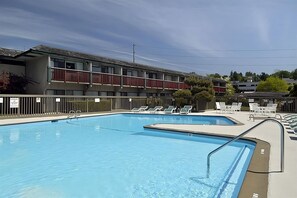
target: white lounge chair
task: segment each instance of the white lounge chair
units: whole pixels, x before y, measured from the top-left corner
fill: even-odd
[[[153,108],[149,108],[148,111],[150,113],[156,113],[157,111],[161,111],[163,108],[163,106],[156,106]]]
[[[242,103],[243,102],[239,102],[237,106],[237,111],[241,111]]]
[[[164,109],[164,113],[167,114],[172,114],[176,109],[177,108],[173,106],[169,106],[169,107]]]
[[[216,111],[217,113],[221,111],[220,103],[218,102],[214,103],[216,104]]]
[[[148,109],[148,106],[142,106],[138,108],[134,108],[130,111],[135,112],[139,112],[144,111]]]
[[[221,113],[228,113],[229,112],[230,114],[231,106],[230,105],[226,105],[225,102],[219,102],[221,111]]]
[[[259,106],[258,103],[249,103],[250,112],[254,112],[255,110],[255,108]]]
[[[192,106],[190,105],[185,105],[184,107],[180,109],[180,114],[187,114],[191,112],[192,108]]]

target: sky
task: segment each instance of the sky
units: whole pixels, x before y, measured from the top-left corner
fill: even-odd
[[[135,62],[168,69],[186,72],[193,72],[203,75],[217,73],[223,75],[235,71],[244,73],[248,71],[259,73],[264,72],[270,74],[279,70],[286,70],[291,71],[297,68],[297,0],[175,0],[40,0],[0,0],[0,47],[25,50],[40,44],[133,62],[133,43],[135,47]]]

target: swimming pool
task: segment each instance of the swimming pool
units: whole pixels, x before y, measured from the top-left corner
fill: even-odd
[[[196,116],[162,116],[146,115],[118,114],[112,115],[59,121],[5,126],[0,127],[0,197],[106,197],[217,197],[237,197],[242,182],[254,148],[254,144],[246,141],[236,142],[216,154],[212,158],[210,177],[206,178],[206,157],[209,152],[228,140],[227,139],[198,135],[190,136],[186,134],[146,129],[142,126],[155,123],[201,123]],[[216,123],[222,123],[222,121],[207,121],[203,124]]]

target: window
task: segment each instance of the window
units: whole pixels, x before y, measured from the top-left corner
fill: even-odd
[[[57,59],[53,58],[55,59],[51,59],[51,66],[59,68],[65,68],[65,61],[61,59]]]
[[[157,74],[155,73],[147,73],[147,77],[153,79],[157,79]]]
[[[92,71],[95,72],[101,72],[101,66],[97,65],[93,65],[92,67]]]
[[[108,67],[107,66],[103,66],[101,69],[101,72],[104,73],[110,73],[108,71]]]
[[[69,69],[75,69],[75,63],[66,62],[66,68]]]
[[[123,69],[123,75],[130,76],[137,76],[138,74],[138,72],[137,71],[127,70],[128,69]]]
[[[107,96],[114,96],[116,94],[114,92],[108,91],[107,94]]]
[[[65,90],[54,90],[54,95],[65,95]]]

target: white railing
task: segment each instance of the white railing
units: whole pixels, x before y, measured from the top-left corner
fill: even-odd
[[[161,102],[163,106],[172,105],[172,98],[163,98],[160,100],[155,100],[154,98],[150,98],[137,96],[76,96],[54,95],[8,95],[0,94],[0,118],[11,117],[20,117],[37,116],[52,115],[63,114],[67,115],[73,109],[76,113],[78,109],[82,113],[93,113],[107,111],[128,111],[134,107],[139,107],[145,105],[155,106],[160,104],[153,101]]]

